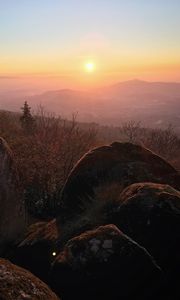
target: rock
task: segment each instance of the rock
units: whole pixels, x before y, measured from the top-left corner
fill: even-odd
[[[66,300],[73,298],[77,299],[129,299],[152,299],[153,295],[158,295],[158,286],[160,287],[162,282],[161,271],[147,251],[125,235],[114,225],[102,226],[92,231],[88,231],[70,240],[65,246],[62,252],[57,256],[52,268],[52,285],[56,292],[62,294]]]
[[[34,224],[30,226],[25,236],[20,243],[15,246],[12,250],[7,253],[6,257],[15,263],[29,270],[44,281],[49,281],[49,274],[51,267],[52,263],[67,241],[71,238],[89,229],[95,228],[93,224],[87,226],[87,220],[82,217],[79,220],[67,222],[64,226],[61,226],[58,219],[54,219],[49,222],[39,222]]]
[[[35,274],[43,280],[47,281],[49,277],[50,267],[51,269],[51,264],[54,260],[56,256],[62,249],[65,243],[71,238],[85,231],[85,230],[94,228],[94,224],[88,227],[87,224],[87,220],[80,219],[76,221],[68,222],[62,227],[58,219],[54,219],[49,222],[39,222],[34,224],[29,227],[25,236],[20,243],[15,246],[7,255],[6,257],[15,263],[29,270]]]
[[[0,299],[3,300],[33,300],[57,300],[59,299],[50,289],[46,284],[41,281],[31,273],[15,265],[4,259],[0,259]]]
[[[57,245],[56,245],[58,238],[59,234],[57,224],[55,219],[49,222],[42,222],[36,223],[30,226],[25,238],[12,252],[8,257],[15,263],[31,271],[37,276],[43,280],[48,281],[49,272],[51,267],[51,264],[56,255],[59,250],[57,250]]]
[[[141,182],[152,182],[169,184],[177,188],[180,188],[180,177],[177,171],[168,163],[160,157],[139,145],[135,145],[130,143],[121,143],[115,142],[109,146],[105,146],[97,148],[89,152],[75,165],[66,182],[62,194],[61,214],[63,212],[65,216],[65,220],[82,212],[91,204],[92,199],[96,198],[96,193],[100,187],[101,198],[105,199],[111,197],[114,192],[115,199],[119,192],[132,183]]]
[[[162,267],[166,268],[168,264],[172,265],[173,261],[180,266],[180,259],[179,255],[180,249],[180,192],[168,185],[149,183],[137,183],[139,184],[134,184],[126,188],[119,197],[120,199],[120,204],[114,212],[114,223],[118,226],[128,235],[146,248],[152,254]]]
[[[165,273],[167,280],[167,285],[169,289],[167,296],[169,292],[169,299],[180,299],[179,287],[180,267],[180,192],[176,190],[168,185],[164,185],[151,183],[140,183],[138,184],[134,184],[125,189],[120,196],[120,201],[122,204],[117,208],[113,218],[116,225],[117,225],[127,234],[141,245],[145,247],[154,257]]]
[[[14,161],[12,153],[7,144],[1,137],[0,140],[0,209],[1,213],[0,224],[0,253],[2,254],[4,248],[9,244],[13,243],[16,239],[20,238],[25,230],[26,225],[25,224],[25,213],[23,199],[22,191],[20,185],[19,180]]]

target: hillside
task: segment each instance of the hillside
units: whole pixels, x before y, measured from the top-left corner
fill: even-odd
[[[24,100],[28,100],[29,104],[35,109],[38,104],[42,104],[48,111],[56,113],[69,118],[74,112],[78,112],[79,120],[89,122],[96,122],[101,124],[118,125],[122,122],[131,119],[144,121],[145,125],[153,127],[164,126],[172,122],[176,127],[180,127],[179,123],[180,117],[180,83],[147,82],[138,80],[130,80],[132,81],[121,82],[111,86],[89,91],[79,91],[67,89],[63,89],[54,91],[47,91],[40,94],[34,95],[16,91],[13,93],[4,92],[2,95],[0,92],[0,103],[2,109],[19,110]]]

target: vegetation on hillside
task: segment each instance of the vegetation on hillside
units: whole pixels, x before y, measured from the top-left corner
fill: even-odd
[[[4,111],[0,111],[0,134],[9,144],[14,154],[24,191],[26,206],[29,212],[34,216],[44,218],[48,218],[56,215],[60,199],[61,190],[70,172],[77,161],[89,150],[97,146],[111,142],[115,140],[123,142],[130,142],[140,144],[152,150],[166,159],[178,169],[180,169],[180,159],[179,155],[180,141],[173,128],[170,124],[166,129],[156,129],[144,128],[140,122],[131,121],[123,124],[119,127],[102,126],[95,124],[82,124],[77,121],[77,115],[72,115],[72,119],[68,121],[47,112],[40,106],[36,112],[32,113],[30,108],[27,102],[25,102],[21,113],[17,114]]]

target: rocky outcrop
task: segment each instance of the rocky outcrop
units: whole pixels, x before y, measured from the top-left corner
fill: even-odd
[[[25,229],[25,214],[22,193],[19,182],[18,176],[15,165],[12,153],[7,144],[1,137],[0,140],[0,210],[1,214],[0,219],[0,254],[4,247],[8,244],[14,242],[17,238],[21,237],[21,236]]]
[[[140,183],[131,185],[124,190],[119,197],[120,201],[120,205],[114,211],[114,223],[121,228],[124,232],[146,248],[156,259],[163,268],[166,269],[175,265],[180,269],[180,259],[179,255],[180,249],[180,192],[176,190],[168,185],[149,183]]]
[[[37,300],[57,300],[59,299],[49,288],[46,284],[41,281],[31,273],[13,264],[6,260],[0,258],[0,300],[23,300],[27,299],[32,300],[30,299]]]
[[[31,230],[16,251],[19,263],[24,267],[26,267],[42,278],[47,274],[53,259],[52,253],[61,251],[66,242],[70,239],[88,230],[91,230],[102,225],[114,224],[121,229],[121,225],[119,215],[119,207],[124,200],[120,195],[123,187],[133,182],[144,180],[153,180],[159,182],[171,182],[175,187],[178,182],[178,173],[174,168],[161,158],[144,148],[131,144],[114,143],[110,146],[101,147],[94,150],[85,155],[75,167],[69,177],[62,194],[63,206],[59,217],[55,220],[49,223],[44,223],[31,227]],[[64,214],[64,221],[62,221],[62,214]],[[93,193],[96,196],[90,197]]]
[[[64,249],[57,257],[52,269],[52,284],[54,288],[58,293],[62,293],[66,299],[110,299],[152,299],[154,293],[158,294],[158,288],[161,284],[161,271],[147,251],[125,235],[114,225],[102,226],[92,231],[88,231],[72,239],[65,245]]]
[[[161,158],[143,147],[130,144],[113,143],[112,145],[98,148],[84,156],[71,172],[62,193],[62,206],[58,217],[50,222],[41,222],[32,226],[22,242],[18,246],[12,258],[18,264],[30,270],[42,279],[51,284],[54,290],[66,300],[74,298],[86,300],[94,299],[100,300],[113,299],[160,299],[164,290],[163,299],[176,299],[173,290],[177,290],[180,265],[179,253],[180,239],[180,209],[179,174],[174,168]],[[152,257],[153,256],[165,273],[169,281],[162,287],[162,273]]]
[[[100,187],[101,197],[105,197],[108,192],[110,197],[113,192],[116,199],[115,188],[119,194],[120,189],[122,190],[130,184],[140,182],[152,182],[169,184],[176,188],[180,188],[180,178],[177,171],[173,167],[160,157],[151,152],[151,151],[140,146],[128,143],[121,143],[115,142],[109,146],[105,146],[94,149],[85,155],[76,165],[70,174],[64,187],[62,194],[62,202],[61,211],[63,211],[65,215],[65,219],[70,218],[76,214],[81,212],[85,209],[92,199],[97,197],[96,192]]]

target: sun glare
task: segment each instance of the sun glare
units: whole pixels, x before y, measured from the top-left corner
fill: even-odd
[[[88,62],[85,64],[85,68],[87,72],[94,72],[95,68],[95,64],[92,62]]]

